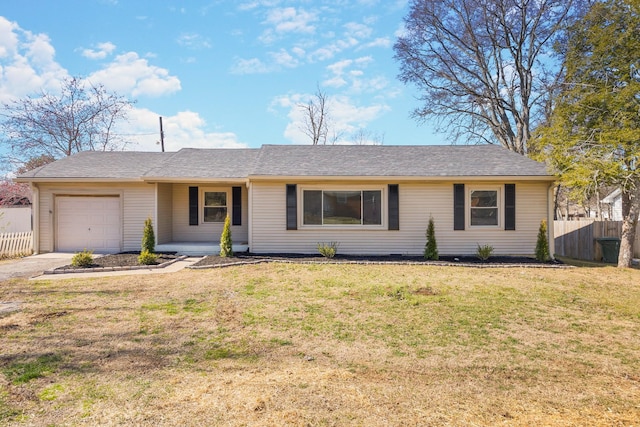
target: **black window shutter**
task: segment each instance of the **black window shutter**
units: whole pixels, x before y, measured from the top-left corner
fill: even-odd
[[[465,230],[465,189],[464,184],[454,184],[454,230]]]
[[[286,184],[286,230],[297,230],[297,189],[296,184]]]
[[[238,186],[234,186],[232,189],[232,225],[237,226],[242,225],[242,187]]]
[[[516,230],[516,199],[515,184],[505,184],[505,230]]]
[[[196,227],[198,224],[198,218],[199,214],[198,209],[198,187],[190,186],[189,189],[189,226],[195,225]]]
[[[388,229],[391,230],[399,230],[399,184],[389,184],[388,187]]]

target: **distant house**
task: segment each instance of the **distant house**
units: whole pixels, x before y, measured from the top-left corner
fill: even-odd
[[[602,214],[603,218],[615,221],[623,221],[622,208],[622,197],[620,189],[616,189],[600,201],[601,205]]]
[[[425,231],[430,217],[434,217],[438,247],[441,254],[462,255],[475,253],[478,245],[492,245],[496,254],[525,255],[534,253],[540,220],[553,221],[552,192],[554,177],[548,174],[544,165],[498,146],[321,146],[265,145],[256,149],[185,149],[172,153],[126,152],[84,152],[51,163],[20,176],[17,181],[30,183],[33,189],[35,245],[38,252],[92,250],[103,252],[139,250],[145,218],[152,217],[159,248],[196,252],[199,244],[218,243],[226,215],[231,217],[234,250],[249,250],[255,253],[315,253],[318,242],[338,242],[340,254],[422,254],[425,243]]]

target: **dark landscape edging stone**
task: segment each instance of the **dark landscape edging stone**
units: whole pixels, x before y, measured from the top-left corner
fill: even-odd
[[[266,257],[256,260],[237,261],[228,263],[223,263],[207,265],[192,265],[185,267],[189,269],[209,269],[265,263],[312,264],[320,265],[323,264],[342,264],[365,265],[415,265],[434,266],[457,267],[480,268],[557,268],[561,269],[568,268],[574,268],[574,266],[563,264],[525,263],[472,263],[441,261],[396,261],[348,260],[332,260],[328,259],[323,261],[315,260],[293,259],[275,259]]]
[[[57,274],[78,273],[101,272],[129,271],[134,270],[157,269],[164,268],[176,262],[186,259],[189,256],[183,255],[160,264],[152,265],[121,266],[107,267],[69,268],[61,267],[44,271],[43,274]]]

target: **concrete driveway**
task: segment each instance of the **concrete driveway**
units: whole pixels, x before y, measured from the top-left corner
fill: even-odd
[[[0,282],[13,278],[20,277],[31,277],[39,275],[46,270],[55,268],[70,264],[73,253],[48,253],[46,254],[41,254],[13,260],[0,261]]]

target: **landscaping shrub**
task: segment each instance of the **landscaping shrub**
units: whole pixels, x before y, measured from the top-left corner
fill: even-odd
[[[75,267],[90,267],[93,263],[93,251],[87,250],[81,252],[75,253],[71,260],[71,265]]]
[[[138,260],[139,264],[144,265],[152,265],[157,264],[158,255],[149,251],[145,249],[140,254],[138,258]]]
[[[228,215],[225,220],[224,225],[223,231],[221,235],[220,242],[220,257],[229,257],[233,256],[232,243],[232,238],[230,218]]]
[[[476,256],[482,261],[486,261],[492,256],[494,249],[491,245],[486,245],[480,246],[479,243],[476,252]]]
[[[334,257],[336,255],[338,246],[339,246],[337,242],[330,242],[328,243],[318,243],[317,246],[318,252],[323,256],[330,259]]]
[[[547,235],[547,225],[546,220],[543,219],[540,224],[540,225],[537,237],[537,241],[535,251],[535,256],[537,261],[544,262],[548,261],[551,257],[549,252],[549,247]]]
[[[155,253],[155,236],[152,223],[152,220],[149,216],[145,221],[144,225],[142,242],[141,247],[141,253],[145,251],[151,253]]]
[[[426,233],[427,240],[424,251],[424,258],[428,260],[438,260],[439,258],[436,239],[435,236],[435,229],[433,217],[430,217]]]

